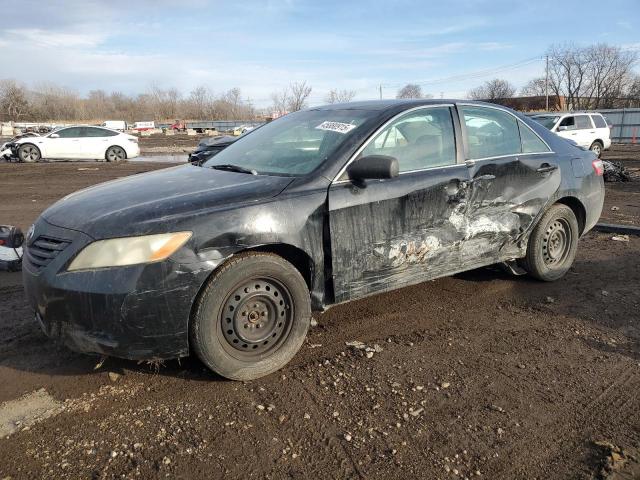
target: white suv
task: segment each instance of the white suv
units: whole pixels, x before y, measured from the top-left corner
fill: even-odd
[[[581,147],[589,149],[595,153],[599,158],[603,150],[607,150],[611,147],[610,129],[604,117],[600,113],[592,112],[587,113],[552,113],[536,115],[532,116],[532,118],[550,130],[562,137],[572,141]]]

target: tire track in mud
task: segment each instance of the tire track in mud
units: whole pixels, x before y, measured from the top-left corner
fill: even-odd
[[[506,455],[513,461],[504,468],[500,467],[501,460],[494,460],[492,466],[501,478],[516,478],[519,468],[517,459],[522,458],[530,465],[552,464],[550,456],[557,461],[584,448],[584,436],[592,437],[596,423],[600,426],[599,431],[604,432],[612,419],[621,417],[632,418],[640,409],[640,399],[637,394],[640,389],[640,375],[637,365],[630,365],[613,381],[607,384],[602,392],[585,404],[581,405],[580,410],[576,415],[576,405],[566,402],[533,432],[533,436],[515,444],[507,450]],[[536,449],[535,447],[544,444],[549,438],[553,438],[553,444],[562,448],[547,450]],[[628,440],[637,441],[638,435]],[[601,438],[590,438],[593,443]]]

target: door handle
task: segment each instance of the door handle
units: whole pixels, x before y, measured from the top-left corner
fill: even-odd
[[[557,169],[559,167],[556,165],[551,165],[547,163],[543,163],[536,171],[539,173],[546,173],[551,172]]]

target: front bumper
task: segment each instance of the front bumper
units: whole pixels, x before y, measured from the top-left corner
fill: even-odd
[[[77,252],[93,240],[80,232],[53,226],[40,219],[36,224],[32,239],[37,240],[45,232],[47,238],[69,239],[69,245],[61,251],[45,267],[39,267],[30,261],[28,245],[23,268],[23,281],[27,299],[35,311],[36,317],[46,335],[59,340],[73,350],[138,360],[167,359],[189,355],[188,329],[191,307],[203,283],[216,265],[212,262],[185,265],[168,260],[152,264],[72,272],[67,272],[66,267]]]

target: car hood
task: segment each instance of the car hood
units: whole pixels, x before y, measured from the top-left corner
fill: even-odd
[[[68,195],[47,209],[42,215],[49,224],[81,231],[96,239],[154,233],[170,222],[183,221],[191,217],[237,204],[250,203],[276,196],[292,181],[292,177],[263,176],[216,170],[189,165],[185,165],[126,177],[94,186]]]

